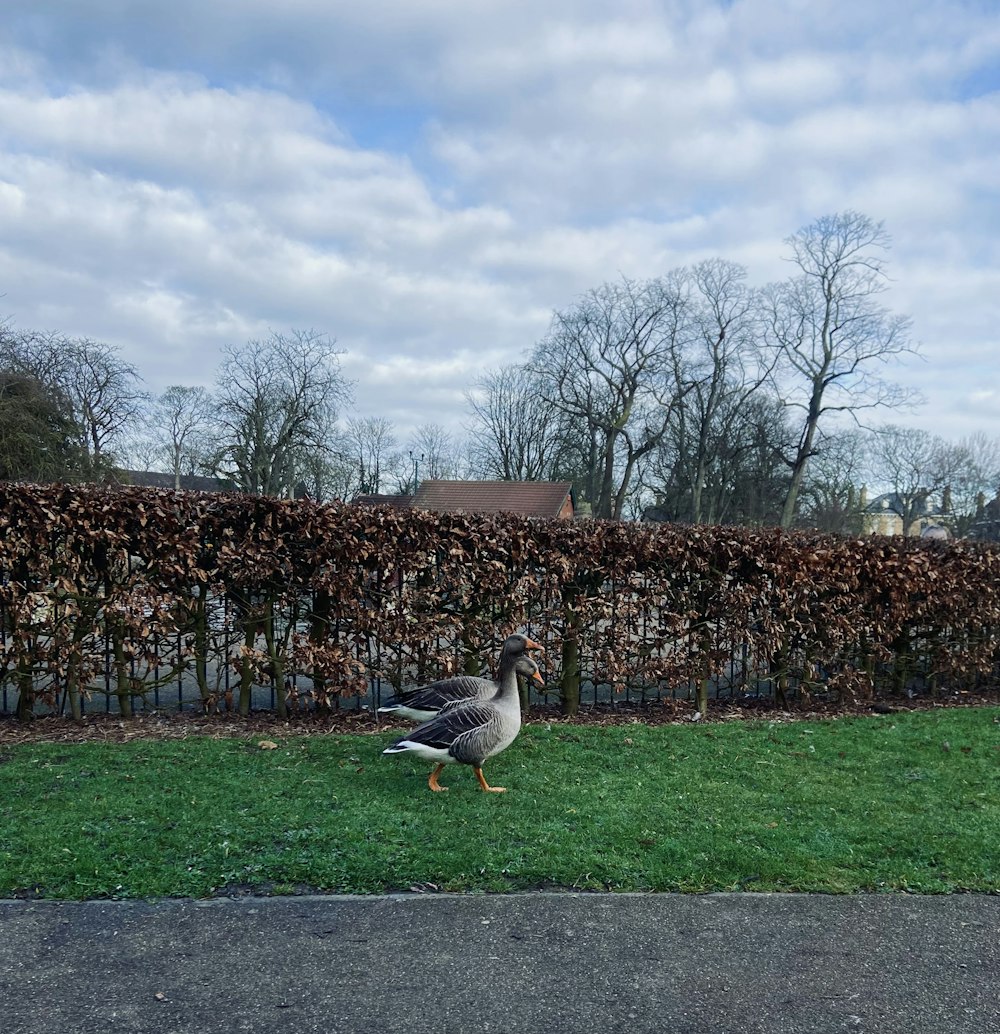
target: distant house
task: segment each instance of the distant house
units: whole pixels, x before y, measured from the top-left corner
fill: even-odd
[[[1000,494],[984,506],[981,514],[969,529],[968,538],[976,540],[994,542],[1000,542]]]
[[[908,508],[906,499],[898,493],[889,492],[878,496],[862,508],[862,535],[898,535],[921,536],[927,530],[939,527],[942,515],[926,496],[918,501],[911,501]],[[909,510],[909,526],[904,529],[904,521]]]
[[[177,486],[177,478],[171,473],[131,470],[122,470],[118,479],[118,483],[145,487],[174,490]],[[240,491],[235,483],[228,479],[197,475],[181,475],[179,479],[180,490],[187,491],[234,494]]]
[[[412,502],[412,508],[440,512],[475,513],[512,513],[534,517],[572,519],[575,512],[575,498],[571,482],[456,481],[427,479],[420,484]]]

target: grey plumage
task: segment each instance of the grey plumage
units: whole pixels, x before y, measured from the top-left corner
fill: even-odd
[[[508,655],[504,658],[498,690],[487,700],[470,700],[456,703],[443,709],[438,716],[422,724],[384,750],[386,754],[409,752],[438,763],[428,782],[432,790],[441,790],[436,778],[446,763],[460,763],[472,766],[483,789],[500,791],[504,788],[487,786],[481,770],[484,762],[508,747],[517,737],[521,723],[517,678],[519,673],[541,682],[538,665],[524,652],[519,656]]]
[[[421,722],[435,718],[442,709],[460,701],[476,699],[487,700],[496,694],[500,682],[478,676],[460,675],[436,681],[427,685],[401,691],[378,708],[379,713],[414,719]],[[500,664],[502,670],[506,657],[516,658],[523,655],[530,649],[541,649],[540,645],[520,634],[514,634],[507,638],[501,651]]]
[[[497,692],[497,684],[489,679],[477,676],[462,675],[439,680],[411,690],[400,692],[377,709],[380,714],[390,714],[419,721],[426,721],[436,716],[442,708],[454,703],[477,698],[487,698]]]

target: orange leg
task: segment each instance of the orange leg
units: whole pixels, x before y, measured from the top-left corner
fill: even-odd
[[[490,786],[486,781],[480,766],[474,766],[474,771],[481,787],[484,791],[498,793],[506,792],[506,788],[497,786]]]
[[[431,790],[437,792],[442,792],[447,790],[448,788],[440,785],[438,782],[438,777],[444,768],[444,763],[439,763],[429,776],[428,784]]]

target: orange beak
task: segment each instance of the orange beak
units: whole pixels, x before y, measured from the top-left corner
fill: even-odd
[[[543,653],[545,652],[544,646],[526,637],[526,650],[535,650],[539,651]]]
[[[541,675],[539,671],[535,671],[532,675],[532,681],[537,682],[540,686],[544,686],[545,684],[544,680]]]

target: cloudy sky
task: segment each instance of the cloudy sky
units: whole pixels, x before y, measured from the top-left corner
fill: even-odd
[[[120,346],[154,393],[173,383],[211,385],[224,346],[289,328],[316,329],[337,338],[356,389],[355,414],[387,416],[402,433],[426,420],[461,427],[464,390],[482,370],[517,358],[545,332],[551,312],[619,274],[645,278],[712,255],[743,263],[758,284],[790,275],[783,239],[820,216],[854,208],[884,223],[892,238],[890,308],[911,316],[923,357],[901,365],[896,378],[924,394],[926,406],[897,420],[955,437],[978,430],[1000,435],[1000,8],[993,0],[299,0],[5,0],[0,32],[0,312],[14,326],[88,336]]]

